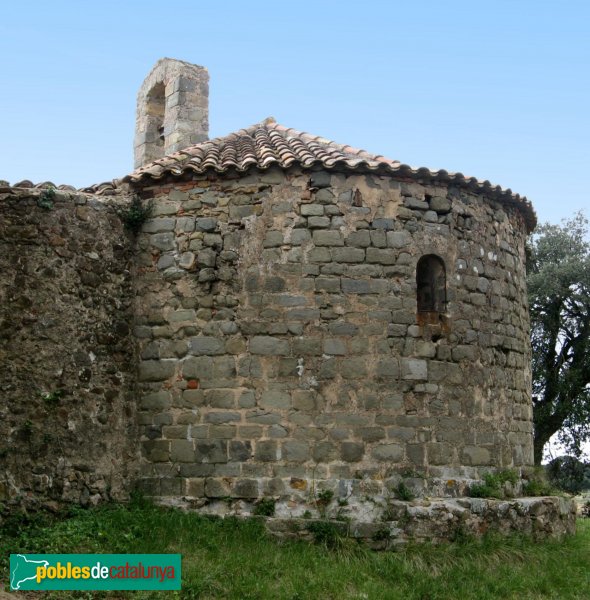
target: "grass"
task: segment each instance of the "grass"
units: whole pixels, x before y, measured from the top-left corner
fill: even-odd
[[[245,522],[234,519],[219,520],[136,502],[129,506],[107,506],[86,511],[76,510],[65,517],[48,520],[47,515],[6,521],[0,530],[0,581],[7,582],[9,554],[17,552],[34,553],[141,553],[180,552],[183,558],[183,592],[120,592],[100,593],[76,592],[30,593],[32,598],[109,598],[290,599],[388,599],[422,600],[463,599],[586,599],[590,597],[590,519],[579,519],[577,535],[561,542],[551,541],[536,543],[522,537],[503,539],[491,537],[440,546],[416,546],[399,553],[375,553],[362,548],[349,538],[332,550],[303,542],[277,542],[265,536],[262,522],[255,519]]]

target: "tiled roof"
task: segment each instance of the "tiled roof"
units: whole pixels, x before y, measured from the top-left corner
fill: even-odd
[[[116,182],[105,182],[87,187],[78,189],[70,185],[57,185],[48,181],[35,184],[29,180],[23,180],[11,185],[6,180],[0,180],[0,192],[9,192],[14,189],[29,189],[33,190],[54,189],[66,192],[80,192],[90,194],[103,196],[120,194],[122,190],[117,186]]]
[[[264,170],[274,165],[284,169],[294,165],[309,168],[317,165],[330,170],[336,169],[365,172],[369,171],[393,174],[414,179],[425,179],[443,182],[451,182],[462,187],[482,191],[504,203],[516,206],[521,211],[530,231],[536,224],[536,216],[531,204],[526,198],[486,181],[443,170],[433,171],[427,168],[414,168],[396,161],[358,149],[280,125],[271,117],[260,123],[228,135],[197,144],[143,166],[121,180],[125,183],[137,183],[161,178],[168,175],[181,175],[188,172],[201,173],[212,169],[220,174],[232,169],[242,172],[253,166]]]

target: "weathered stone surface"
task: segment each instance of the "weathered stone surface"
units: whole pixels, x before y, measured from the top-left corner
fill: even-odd
[[[280,339],[266,336],[255,336],[250,341],[250,351],[252,354],[265,355],[285,355],[289,354],[289,344],[287,340]]]
[[[223,354],[225,350],[224,340],[213,337],[199,336],[198,337],[194,337],[189,340],[189,353],[193,355],[216,355]]]

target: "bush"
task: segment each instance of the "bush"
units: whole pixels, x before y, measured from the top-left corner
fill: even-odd
[[[138,196],[134,196],[130,204],[125,208],[118,209],[119,216],[127,229],[136,235],[139,232],[144,222],[150,218],[152,211],[152,204],[148,203],[144,205]]]
[[[500,471],[487,473],[483,474],[483,483],[472,485],[469,492],[471,497],[486,498],[493,498],[502,499],[507,497],[506,484],[509,483],[513,485],[517,483],[518,479],[518,474],[513,470],[504,470]]]

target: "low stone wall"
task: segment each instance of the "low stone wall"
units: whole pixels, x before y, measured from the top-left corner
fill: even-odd
[[[131,333],[131,282],[129,268],[133,243],[117,215],[116,205],[124,200],[111,197],[106,202],[90,195],[75,192],[3,187],[0,196],[0,506],[23,508],[70,502],[86,505],[127,496],[132,478],[132,465],[137,463],[134,398],[136,361]]]
[[[513,533],[528,535],[534,539],[561,538],[566,535],[576,533],[576,512],[574,503],[570,498],[554,497],[526,497],[506,501],[474,498],[420,500],[411,502],[393,501],[381,520],[376,522],[275,517],[265,518],[266,529],[271,535],[283,539],[298,539],[333,542],[339,538],[346,537],[358,540],[377,550],[393,550],[401,548],[410,542],[423,542],[438,543],[462,539],[467,536],[480,537],[493,532],[505,535]]]

